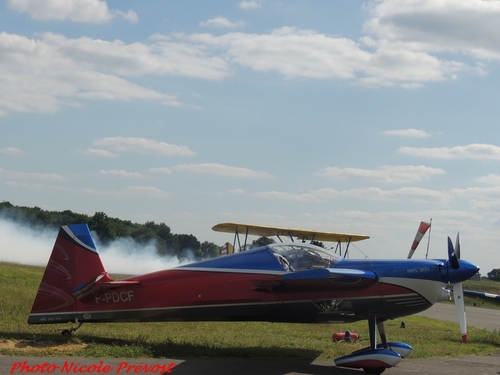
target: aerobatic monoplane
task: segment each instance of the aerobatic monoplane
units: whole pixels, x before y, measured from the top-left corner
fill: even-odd
[[[449,259],[425,260],[395,260],[349,259],[317,245],[318,241],[328,241],[347,244],[368,238],[367,236],[231,223],[215,225],[214,230],[239,233],[288,237],[293,240],[274,243],[233,254],[121,280],[113,280],[103,266],[87,224],[75,224],[61,227],[28,319],[28,324],[75,323],[80,325],[63,332],[71,333],[85,323],[112,322],[193,321],[258,321],[300,323],[311,323],[368,321],[371,346],[335,360],[338,366],[362,368],[368,373],[379,374],[387,368],[395,366],[413,350],[407,343],[387,341],[384,321],[420,312],[439,301],[449,299],[450,292],[443,287],[467,280],[480,270],[476,265],[458,258],[453,245],[449,239]],[[377,345],[377,330],[381,340]]]

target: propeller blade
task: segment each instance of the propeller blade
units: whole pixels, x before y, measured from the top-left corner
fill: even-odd
[[[457,259],[460,259],[460,241],[459,232],[457,232],[457,235],[455,245],[455,252]]]
[[[451,239],[448,236],[448,253],[449,261],[453,269],[457,269],[459,268],[459,264],[455,250]]]
[[[455,305],[457,313],[459,323],[463,342],[467,342],[468,337],[467,332],[466,320],[465,305],[462,282],[454,284],[453,291]]]

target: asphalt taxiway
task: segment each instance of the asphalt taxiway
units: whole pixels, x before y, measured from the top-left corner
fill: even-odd
[[[360,369],[351,369],[336,367],[332,361],[280,360],[222,359],[190,359],[186,360],[172,359],[94,359],[86,358],[18,357],[0,356],[0,374],[129,374],[154,374],[191,375],[253,375],[257,374],[266,375],[360,375],[365,373]],[[481,357],[476,356],[452,358],[440,358],[425,360],[405,359],[396,367],[385,370],[384,375],[408,375],[412,374],[425,375],[500,375],[500,355]],[[26,366],[22,372],[22,362]]]

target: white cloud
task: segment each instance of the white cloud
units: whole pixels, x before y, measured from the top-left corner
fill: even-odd
[[[341,191],[330,188],[326,188],[315,191],[314,194],[319,198],[339,198],[337,197],[372,200],[399,201],[426,202],[439,202],[444,203],[450,200],[449,194],[433,190],[413,187],[407,187],[391,190],[385,190],[374,187],[369,187],[367,188],[363,188]]]
[[[500,59],[500,43],[497,36],[500,32],[500,25],[497,21],[500,14],[500,3],[492,1],[488,2],[477,0],[465,1],[445,0],[441,1],[419,0],[408,2],[397,0],[386,0],[372,3],[367,7],[370,18],[363,28],[366,33],[359,41],[290,27],[282,27],[269,34],[254,34],[234,33],[218,36],[203,34],[192,35],[188,39],[226,49],[226,56],[234,63],[264,72],[274,71],[289,78],[330,79],[348,79],[363,85],[374,86],[399,86],[410,89],[418,88],[427,82],[432,82],[456,79],[461,72],[476,72],[484,75],[487,69],[485,64],[492,59]],[[248,8],[259,3],[245,3]]]
[[[450,200],[450,194],[428,189],[409,187],[391,190],[385,190],[374,187],[355,189],[341,191],[331,188],[325,188],[303,193],[297,194],[279,191],[258,192],[253,195],[262,198],[270,199],[291,200],[305,202],[318,201],[322,201],[334,199],[343,199],[347,198],[377,201],[414,202],[424,202],[445,203]]]
[[[241,195],[245,194],[245,191],[242,189],[231,189],[233,190],[229,190],[228,193],[237,195]]]
[[[331,177],[339,179],[348,179],[353,178],[370,180],[391,183],[408,183],[417,182],[430,179],[433,176],[446,174],[446,172],[439,168],[433,168],[422,166],[383,166],[374,170],[353,168],[349,168],[327,167],[320,173],[317,175],[324,177]]]
[[[485,188],[475,187],[460,189],[453,189],[452,192],[454,195],[461,196],[476,197],[483,198],[487,197],[489,198],[500,199],[500,186],[489,187]]]
[[[478,181],[485,184],[494,185],[500,185],[500,175],[494,174],[488,174],[488,175],[478,178]]]
[[[392,130],[384,131],[381,133],[387,135],[392,136],[396,136],[414,138],[422,138],[429,137],[432,135],[431,134],[422,130],[420,130],[409,128],[411,129],[401,130]]]
[[[500,211],[500,200],[489,200],[491,201],[477,200],[474,199],[469,202],[474,210],[484,211],[488,211],[492,212],[496,214]]]
[[[121,198],[140,197],[158,198],[165,199],[170,198],[174,195],[167,191],[151,186],[129,186],[121,190],[111,190],[87,188],[77,188],[69,186],[54,186],[29,183],[21,183],[14,181],[5,182],[5,184],[11,187],[19,188],[43,190],[61,192],[73,194],[95,196],[93,195],[115,197]]]
[[[243,1],[239,3],[239,7],[246,10],[249,9],[254,9],[261,8],[262,6],[262,1],[252,0],[248,0],[250,1]]]
[[[140,100],[153,101],[172,106],[181,106],[180,101],[174,96],[141,86],[126,79],[145,75],[170,75],[215,80],[219,80],[229,75],[229,68],[222,58],[205,55],[203,46],[172,42],[169,37],[155,36],[146,43],[137,43],[127,44],[118,40],[111,42],[83,37],[76,39],[70,39],[58,34],[46,33],[38,38],[31,39],[24,36],[0,32],[0,53],[3,57],[0,62],[0,115],[5,115],[10,112],[54,113],[67,106],[81,106],[84,100],[117,100],[121,101]]]
[[[56,180],[64,180],[65,178],[59,174],[51,173],[27,172],[19,172],[11,171],[0,168],[0,178],[19,179],[25,179]]]
[[[384,0],[372,4],[370,11],[371,18],[365,25],[366,31],[377,36],[380,44],[390,45],[396,48],[399,43],[415,51],[424,51],[429,54],[446,52],[461,53],[480,59],[500,59],[500,44],[498,38],[500,31],[500,24],[498,20],[500,16],[500,3],[496,1],[468,0],[442,0],[438,1],[428,0],[402,1],[394,0]]]
[[[150,167],[149,172],[159,174],[170,174],[173,172],[168,168],[164,167],[160,167],[158,168],[151,168]]]
[[[85,100],[147,100],[174,106],[182,104],[176,96],[141,86],[131,80],[145,75],[176,76],[219,81],[233,74],[237,65],[261,72],[275,72],[289,79],[319,79],[346,80],[357,84],[371,86],[395,86],[413,89],[430,82],[456,79],[462,72],[475,72],[485,75],[489,61],[500,60],[500,22],[500,2],[473,0],[412,1],[380,0],[367,6],[370,18],[364,28],[365,36],[356,40],[290,27],[282,27],[265,34],[231,33],[216,36],[207,33],[190,35],[181,33],[166,35],[155,34],[146,42],[126,43],[120,40],[108,41],[83,37],[72,39],[50,32],[34,38],[1,32],[0,40],[0,116],[12,112],[54,113],[67,106],[82,106]],[[138,20],[135,13],[109,10],[106,2],[97,0],[8,0],[9,7],[40,17],[78,17],[104,21],[117,14],[133,21]],[[206,26],[240,27],[240,22],[232,22],[223,17],[216,17],[205,22]],[[240,9],[259,8],[263,3],[255,1],[239,2]],[[389,131],[392,135],[413,136],[425,135],[419,131],[409,129],[404,133],[400,131]]]
[[[190,164],[178,165],[172,168],[174,170],[200,174],[205,174],[223,176],[229,177],[248,178],[272,178],[272,175],[266,172],[259,171],[255,171],[250,169],[238,167],[233,167],[220,164],[212,163],[206,163],[202,164]]]
[[[106,1],[98,0],[7,0],[8,7],[22,13],[26,13],[31,17],[38,20],[68,20],[80,23],[104,23],[109,21],[118,15],[132,22],[137,22],[137,14],[131,10],[126,13],[119,10],[109,10],[108,6]]]
[[[219,16],[200,23],[200,26],[206,27],[217,28],[228,28],[228,29],[244,27],[245,26],[245,22],[240,21],[236,22],[232,22],[227,19],[227,18],[220,16]]]
[[[404,46],[377,46],[374,53],[368,45],[368,50],[363,50],[358,42],[345,38],[336,37],[309,30],[301,30],[291,27],[283,27],[274,30],[269,34],[230,33],[220,36],[215,36],[208,34],[197,34],[189,36],[189,40],[220,48],[226,49],[225,55],[232,62],[258,71],[267,72],[274,71],[288,78],[331,79],[348,79],[363,85],[380,86],[400,85],[409,88],[419,87],[421,83],[451,79],[465,67],[459,62],[441,61],[425,52],[414,51]],[[365,43],[369,40],[364,38]]]
[[[152,186],[131,186],[117,193],[123,197],[138,196],[146,196],[156,198],[171,198],[172,194],[168,192]]]
[[[110,137],[108,138],[103,138],[94,140],[93,145],[117,151],[128,152],[137,152],[145,154],[153,154],[167,156],[177,155],[184,156],[191,156],[196,154],[186,146],[178,146],[150,139],[129,137]]]
[[[370,54],[361,50],[354,41],[344,38],[336,38],[308,30],[299,30],[288,26],[275,30],[270,34],[256,34],[230,33],[220,36],[214,36],[206,34],[198,34],[190,36],[191,40],[204,43],[219,48],[227,48],[226,56],[233,62],[262,72],[275,71],[289,78],[308,78],[319,79],[324,78],[355,79],[357,70],[363,70],[363,66],[369,62]]]
[[[339,197],[342,193],[342,191],[337,190],[333,188],[323,188],[313,192],[315,197],[318,197],[322,199],[331,199]]]
[[[286,192],[274,191],[269,191],[267,192],[259,192],[254,194],[254,196],[267,199],[275,199],[286,200],[306,202],[313,201],[317,199],[315,194],[308,193],[296,194]]]
[[[54,34],[45,34],[44,39],[60,53],[70,59],[104,72],[109,72],[122,76],[130,76],[135,77],[146,74],[161,75],[186,76],[187,77],[214,80],[220,80],[229,75],[227,64],[222,57],[211,57],[204,52],[205,48],[199,45],[188,44],[182,40],[178,42],[174,41],[174,37],[157,34],[150,37],[147,43],[136,42],[127,44],[119,40],[108,41],[86,37],[75,39],[70,39]]]
[[[132,10],[129,10],[129,11],[125,13],[119,10],[112,10],[111,12],[115,13],[116,14],[133,23],[137,23],[138,21],[138,16],[136,12]]]
[[[462,159],[485,160],[500,160],[500,147],[488,144],[472,144],[464,146],[457,146],[450,148],[443,147],[439,148],[423,148],[405,147],[398,149],[399,153],[422,157],[437,159]]]
[[[119,156],[106,150],[98,149],[91,149],[93,148],[83,151],[83,154],[89,156],[93,156],[109,158],[115,158]]]
[[[130,178],[135,179],[140,179],[145,177],[141,174],[137,172],[130,172],[123,170],[100,170],[98,174],[98,175],[106,177]]]
[[[406,187],[401,189],[389,190],[384,190],[377,188],[355,189],[342,193],[345,195],[350,197],[374,200],[406,201],[419,202],[434,202],[445,203],[449,201],[450,197],[448,193],[445,193],[434,190],[412,187]]]
[[[19,156],[23,156],[28,154],[22,150],[18,148],[12,147],[8,147],[0,149],[0,153],[6,155]]]

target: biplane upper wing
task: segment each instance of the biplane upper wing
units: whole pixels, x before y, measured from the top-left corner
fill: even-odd
[[[220,232],[244,234],[245,235],[253,235],[265,237],[282,236],[295,237],[299,240],[337,242],[352,242],[364,240],[370,238],[367,235],[351,234],[331,232],[324,231],[308,230],[269,226],[229,222],[215,225],[212,230]]]

